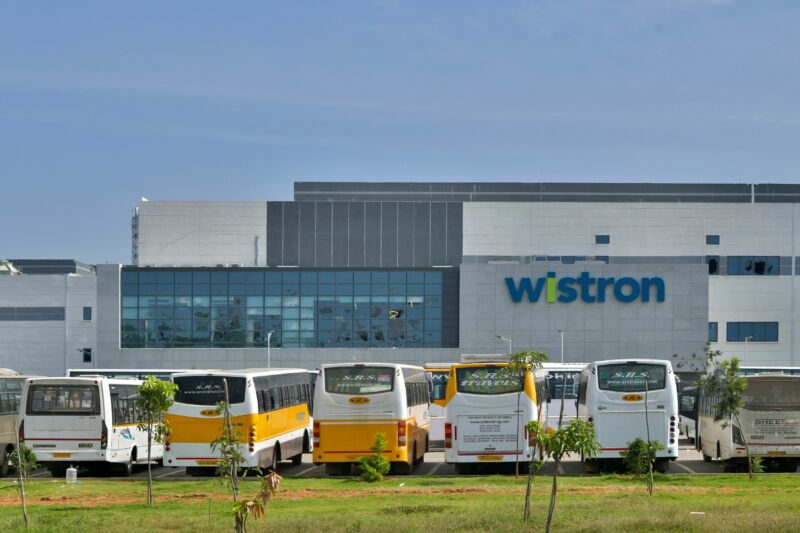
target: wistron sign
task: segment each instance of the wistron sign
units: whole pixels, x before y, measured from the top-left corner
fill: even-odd
[[[592,277],[589,272],[582,272],[576,277],[569,276],[557,278],[555,272],[548,272],[547,277],[539,277],[534,281],[529,277],[521,277],[517,283],[514,278],[506,277],[505,282],[513,303],[521,303],[526,296],[529,302],[538,302],[544,291],[547,303],[561,302],[568,303],[580,299],[587,303],[604,303],[609,295],[622,303],[630,303],[638,300],[642,302],[665,302],[665,281],[660,277],[646,277],[638,279],[626,276],[617,278],[613,277]]]

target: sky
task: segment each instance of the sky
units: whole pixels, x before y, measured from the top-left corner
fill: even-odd
[[[155,200],[291,200],[293,181],[596,181],[798,183],[800,116],[800,2],[727,0],[391,1],[207,2],[203,1],[75,2],[0,0],[0,258],[74,258],[89,263],[130,262],[130,214],[140,196]]]

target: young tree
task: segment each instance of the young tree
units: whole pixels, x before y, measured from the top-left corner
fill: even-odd
[[[554,514],[557,492],[557,484],[558,470],[565,455],[569,453],[576,453],[588,458],[595,457],[599,452],[599,444],[596,440],[593,426],[585,421],[575,418],[567,425],[561,425],[553,431],[545,432],[543,423],[539,421],[532,421],[527,426],[528,432],[536,437],[538,445],[542,450],[545,456],[550,457],[554,462],[554,470],[545,531],[549,533]]]
[[[735,357],[729,360],[722,360],[716,367],[715,371],[703,377],[701,381],[707,396],[716,399],[711,407],[714,413],[714,420],[723,422],[723,427],[729,426],[733,420],[744,444],[747,458],[748,474],[751,479],[753,475],[753,459],[750,453],[749,445],[740,421],[739,416],[744,405],[744,401],[742,395],[747,386],[747,380],[739,374],[739,359]],[[709,360],[714,364],[714,358],[718,356],[720,352],[709,352]]]
[[[152,487],[151,452],[153,443],[162,443],[168,430],[166,415],[169,408],[173,404],[178,385],[160,380],[153,376],[149,376],[137,389],[138,396],[136,401],[136,405],[140,413],[139,429],[147,432],[147,458],[148,480],[147,505],[151,508],[153,504]]]
[[[382,481],[384,475],[390,471],[391,463],[383,454],[387,444],[387,440],[384,433],[376,434],[374,443],[370,448],[374,453],[371,455],[361,457],[358,461],[362,479],[368,482]]]
[[[538,369],[542,368],[543,362],[547,360],[548,356],[544,352],[528,351],[522,351],[511,355],[510,362],[507,368],[508,372],[519,373],[532,372]],[[530,514],[530,500],[533,478],[538,470],[536,459],[536,451],[538,447],[538,440],[532,451],[531,460],[529,466],[523,513],[523,521],[528,522]],[[519,455],[517,454],[515,466],[515,475],[519,476]],[[517,395],[517,413],[520,413],[520,397],[523,391],[519,391]],[[544,405],[544,399],[539,399],[540,405]],[[541,408],[538,415],[541,419]],[[563,402],[562,400],[562,416],[563,414]],[[519,428],[517,428],[517,435],[519,435]],[[517,419],[519,422],[519,415]],[[561,421],[559,418],[559,425]]]
[[[239,501],[238,472],[239,466],[245,460],[240,449],[240,435],[233,428],[230,410],[228,380],[223,378],[224,394],[224,401],[218,404],[218,408],[223,416],[223,423],[222,434],[211,443],[211,449],[220,452],[220,459],[218,463],[218,471],[230,485],[234,504],[235,529],[236,533],[242,533],[244,529],[244,521],[247,517],[240,512],[241,508]]]
[[[25,529],[29,528],[29,518],[27,512],[27,505],[25,489],[25,485],[27,482],[29,471],[37,467],[35,456],[31,450],[25,446],[21,444],[19,437],[19,426],[17,426],[16,437],[17,445],[16,449],[12,452],[12,463],[16,458],[15,466],[18,476],[18,489],[20,494],[22,511]]]

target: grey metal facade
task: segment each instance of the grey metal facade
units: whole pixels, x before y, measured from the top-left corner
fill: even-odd
[[[290,266],[305,268],[423,268],[447,266],[458,269],[462,256],[462,204],[457,202],[404,202],[394,201],[364,202],[301,201],[297,202],[267,202],[267,267]]]

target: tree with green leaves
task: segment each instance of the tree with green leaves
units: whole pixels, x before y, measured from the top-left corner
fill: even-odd
[[[361,457],[358,461],[362,479],[368,482],[383,481],[383,476],[388,473],[391,467],[391,463],[383,454],[387,444],[386,436],[382,433],[377,433],[373,444],[370,448],[374,453],[370,455]]]
[[[140,417],[139,429],[147,432],[147,459],[148,481],[147,503],[148,507],[153,507],[151,462],[151,455],[153,443],[162,443],[168,430],[168,422],[166,416],[168,409],[174,402],[177,386],[173,383],[161,380],[153,376],[149,376],[138,388],[136,404]]]
[[[749,478],[753,477],[754,458],[750,454],[749,444],[742,428],[739,416],[744,405],[743,393],[747,386],[747,379],[739,374],[739,359],[735,357],[729,360],[722,360],[717,365],[715,358],[719,356],[719,351],[709,352],[709,359],[715,370],[700,378],[705,395],[714,399],[711,406],[716,422],[722,422],[722,427],[728,427],[733,420],[738,428],[745,447]]]
[[[218,462],[218,471],[222,477],[231,487],[234,506],[235,532],[240,533],[244,531],[244,522],[246,518],[241,512],[239,501],[238,468],[245,460],[240,448],[241,435],[234,430],[231,418],[229,398],[229,391],[227,379],[223,378],[224,400],[218,404],[218,410],[223,416],[223,426],[221,435],[211,443],[211,449],[220,453],[220,458]]]
[[[600,449],[599,444],[596,439],[593,426],[585,421],[575,418],[566,425],[561,425],[553,431],[545,431],[544,424],[540,421],[532,421],[527,425],[527,429],[530,434],[535,436],[538,445],[545,455],[553,460],[554,464],[550,501],[548,509],[545,532],[549,533],[551,526],[556,504],[558,471],[564,456],[569,453],[575,453],[588,458],[598,456]]]
[[[547,360],[548,356],[544,352],[528,351],[520,351],[510,356],[509,364],[506,368],[506,372],[518,373],[533,372],[542,368],[543,362]],[[528,476],[524,504],[523,517],[523,521],[528,522],[530,514],[530,501],[533,479],[539,468],[540,464],[537,463],[536,454],[538,444],[537,443],[531,453],[531,458],[528,471]],[[520,399],[522,392],[520,389],[517,394],[517,413],[520,413]],[[519,476],[519,454],[517,454],[515,466],[515,475]],[[544,404],[544,399],[538,399],[540,406]],[[538,418],[542,418],[541,407]],[[519,439],[519,428],[517,428],[517,434]],[[563,412],[563,401],[562,403],[562,414]],[[519,422],[519,415],[517,419]]]

